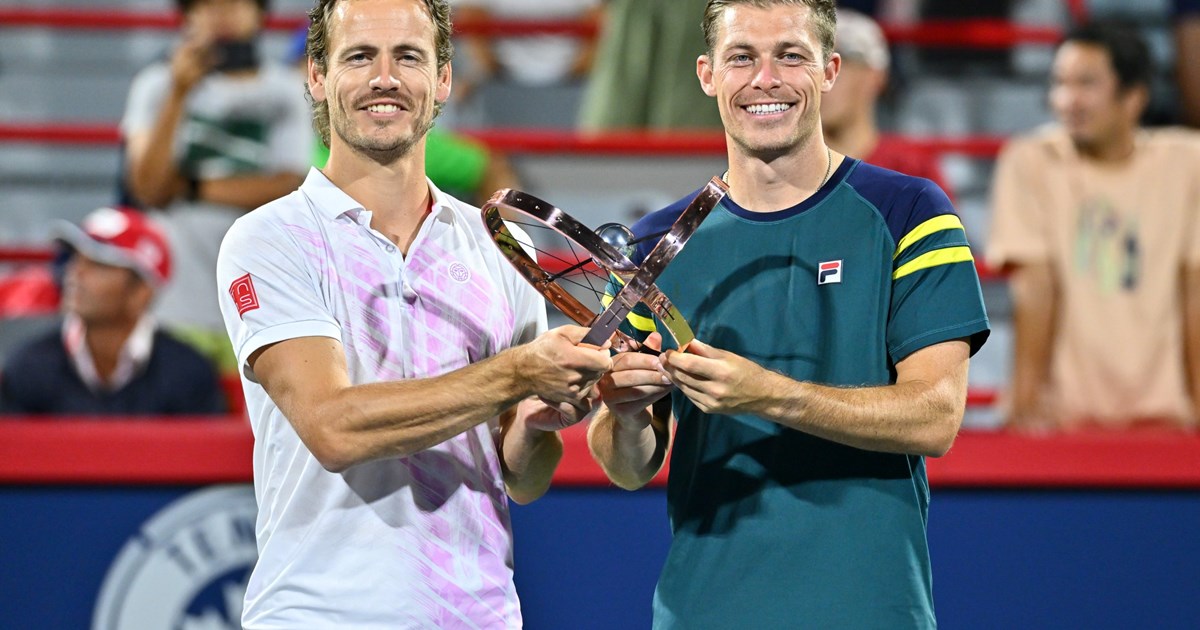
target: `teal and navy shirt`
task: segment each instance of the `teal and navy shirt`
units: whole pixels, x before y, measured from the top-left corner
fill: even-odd
[[[654,598],[655,628],[935,628],[926,526],[929,494],[923,457],[865,451],[818,438],[751,415],[728,416],[704,414],[677,391],[672,395],[677,431],[671,459],[668,498],[673,540]],[[947,340],[967,338],[974,353],[990,331],[972,255],[961,223],[946,195],[933,183],[847,158],[821,190],[797,206],[770,213],[749,212],[727,197],[703,223],[656,282],[691,325],[700,340],[798,380],[838,386],[879,386],[895,382],[895,365],[914,351]],[[667,230],[690,201],[690,196],[639,221],[632,229],[637,237]],[[645,335],[657,324],[642,311],[629,318]],[[639,246],[635,259],[643,259],[654,245],[653,238]]]

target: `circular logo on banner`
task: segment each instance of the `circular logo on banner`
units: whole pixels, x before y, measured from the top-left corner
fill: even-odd
[[[150,628],[177,630],[235,630],[240,628],[240,619],[247,580],[257,556],[255,537],[256,504],[251,486],[222,486],[195,491],[169,504],[144,523],[140,531],[126,542],[105,576],[93,616],[92,630],[136,630]]]

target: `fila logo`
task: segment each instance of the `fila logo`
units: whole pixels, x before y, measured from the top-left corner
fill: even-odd
[[[234,280],[229,289],[229,292],[238,310],[239,317],[243,317],[246,312],[259,308],[259,303],[249,272],[247,274]]]
[[[841,282],[842,274],[842,260],[835,260],[837,261],[820,262],[818,266],[818,285],[821,285]]]

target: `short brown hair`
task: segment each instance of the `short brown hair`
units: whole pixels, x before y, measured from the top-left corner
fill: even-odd
[[[328,24],[334,8],[340,0],[318,0],[316,6],[307,13],[310,21],[306,42],[306,53],[321,74],[327,73],[328,37]],[[453,53],[453,46],[451,40],[453,30],[449,6],[446,0],[423,0],[424,5],[436,28],[435,39],[435,50],[438,72],[450,63]],[[325,146],[329,146],[331,135],[328,105],[327,101],[317,102],[311,95],[306,85],[306,90],[313,109],[313,125]],[[438,103],[435,112],[440,112],[442,104]]]
[[[725,10],[732,6],[747,5],[762,9],[775,5],[808,6],[811,11],[811,19],[822,47],[823,57],[827,61],[834,50],[836,27],[836,2],[832,0],[709,0],[704,15],[702,24],[708,55],[712,55],[716,45],[719,22]]]

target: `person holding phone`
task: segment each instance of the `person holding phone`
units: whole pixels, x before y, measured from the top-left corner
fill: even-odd
[[[125,150],[123,181],[129,200],[142,208],[154,210],[169,239],[177,261],[176,281],[161,295],[156,314],[163,325],[210,356],[226,371],[233,370],[233,360],[216,300],[215,267],[220,242],[229,226],[242,214],[295,190],[307,171],[314,141],[301,78],[294,68],[264,58],[259,51],[260,34],[268,7],[267,0],[176,0],[182,16],[182,35],[168,58],[143,69],[133,81],[121,126]]]

